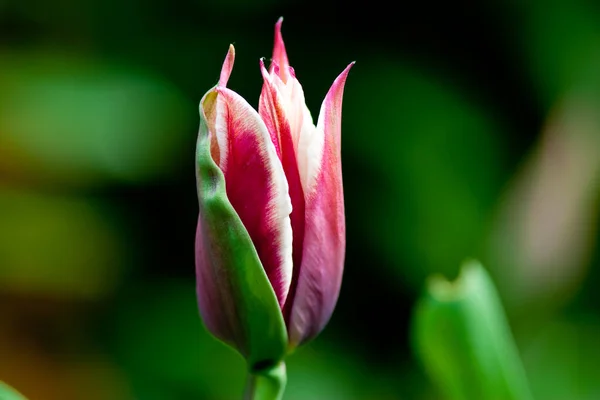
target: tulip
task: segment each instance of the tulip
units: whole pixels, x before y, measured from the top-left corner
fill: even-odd
[[[234,47],[230,46],[222,68],[218,84],[206,93],[200,103],[200,125],[196,156],[196,174],[199,204],[199,214],[196,239],[196,268],[199,311],[206,327],[213,335],[237,349],[248,361],[253,369],[269,368],[279,363],[288,352],[315,337],[328,322],[337,301],[341,283],[345,251],[345,225],[341,162],[341,110],[343,90],[351,63],[334,81],[322,104],[316,127],[306,105],[302,88],[288,59],[281,33],[282,18],[275,25],[275,41],[272,59],[268,70],[262,58],[259,63],[264,82],[257,111],[237,93],[226,87],[236,57]]]

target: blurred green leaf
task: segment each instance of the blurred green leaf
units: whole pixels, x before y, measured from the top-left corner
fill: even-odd
[[[525,400],[532,399],[525,376],[524,371],[498,296],[491,278],[479,263],[472,261],[464,265],[456,282],[451,283],[443,278],[435,276],[430,279],[426,293],[416,306],[413,326],[415,349],[429,374],[448,398],[455,400]]]
[[[62,297],[71,297],[89,299],[101,297],[109,293],[120,283],[120,279],[125,271],[122,259],[123,251],[119,240],[118,225],[112,225],[109,210],[96,206],[86,198],[78,197],[71,198],[57,195],[44,195],[33,192],[11,190],[0,188],[0,290],[28,293],[34,293]]]
[[[14,389],[10,387],[6,384],[1,381],[0,382],[0,400],[26,400],[26,398],[21,395],[14,390]]]
[[[537,399],[550,400],[595,400],[600,398],[600,386],[598,385],[600,377],[600,322],[596,316],[582,316],[580,312],[575,312],[576,315],[558,318],[537,329],[533,332],[529,332],[529,339],[524,347],[523,358],[530,380],[532,390]]]
[[[187,104],[179,91],[167,81],[146,71],[54,53],[35,52],[19,53],[5,51],[0,53],[0,86],[4,89],[0,93],[0,166],[37,179],[49,179],[64,183],[90,184],[113,179],[138,182],[167,176],[179,167],[184,139],[194,134],[186,135],[186,127],[195,113],[196,105]],[[189,154],[193,155],[193,145]]]

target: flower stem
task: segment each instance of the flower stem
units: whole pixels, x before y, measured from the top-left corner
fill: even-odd
[[[272,367],[250,372],[249,374],[244,396],[244,400],[281,400],[287,381],[286,370],[284,362],[280,362],[280,363]]]

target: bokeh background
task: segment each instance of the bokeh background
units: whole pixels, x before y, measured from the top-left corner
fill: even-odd
[[[235,43],[237,58],[230,85],[256,107],[261,86],[258,59],[271,55],[274,22],[284,15],[283,32],[290,58],[315,118],[330,83],[349,62],[357,60],[346,84],[343,117],[343,164],[347,214],[348,249],[344,281],[337,309],[324,334],[289,358],[286,400],[441,399],[411,348],[411,314],[429,273],[441,273],[453,280],[463,259],[475,257],[486,265],[497,282],[535,397],[544,400],[596,400],[600,398],[600,243],[597,233],[600,186],[600,6],[581,0],[410,2],[392,7],[382,2],[239,0],[85,0],[0,0],[0,378],[33,400],[227,400],[240,398],[245,378],[243,359],[206,333],[196,309],[193,247],[197,210],[193,162],[200,97],[215,84],[229,43]]]

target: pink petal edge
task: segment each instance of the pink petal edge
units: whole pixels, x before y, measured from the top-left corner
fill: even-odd
[[[293,247],[292,256],[294,266],[300,265],[303,249],[304,226],[305,216],[305,203],[293,133],[289,118],[289,110],[284,107],[281,93],[278,88],[284,85],[276,75],[269,74],[264,66],[264,62],[261,58],[260,67],[264,82],[259,101],[259,112],[269,131],[276,148],[284,170],[288,185],[289,195],[292,205],[292,211],[290,217],[293,238],[292,243]],[[290,286],[295,274],[294,267],[290,280]],[[285,311],[290,307],[284,307],[287,302],[281,305]]]
[[[229,156],[224,170],[227,196],[242,221],[252,240],[263,266],[280,304],[284,303],[288,293],[292,276],[292,229],[290,219],[292,208],[286,177],[267,128],[260,116],[238,93],[223,87],[216,87],[217,95],[222,97],[225,105],[224,112],[226,123],[222,125],[217,124],[217,129],[226,129],[229,142]]]
[[[274,46],[273,51],[272,60],[276,64],[273,64],[271,64],[271,74],[274,70],[274,65],[278,65],[277,73],[285,84],[289,78],[289,63],[288,58],[283,39],[281,32],[281,26],[283,21],[283,17],[280,17],[275,25],[275,33]]]
[[[235,57],[235,52],[234,45],[230,44],[226,57],[223,63],[222,69],[220,75],[218,86],[226,87],[233,68]]]
[[[291,347],[304,343],[315,337],[329,321],[338,298],[341,284],[345,254],[345,223],[341,158],[341,110],[344,86],[348,74],[353,62],[335,79],[322,104],[317,125],[317,134],[322,133],[324,137],[320,166],[315,177],[314,182],[306,193],[306,219],[303,254],[297,282],[293,282],[290,294],[294,299],[288,323],[288,330]]]

